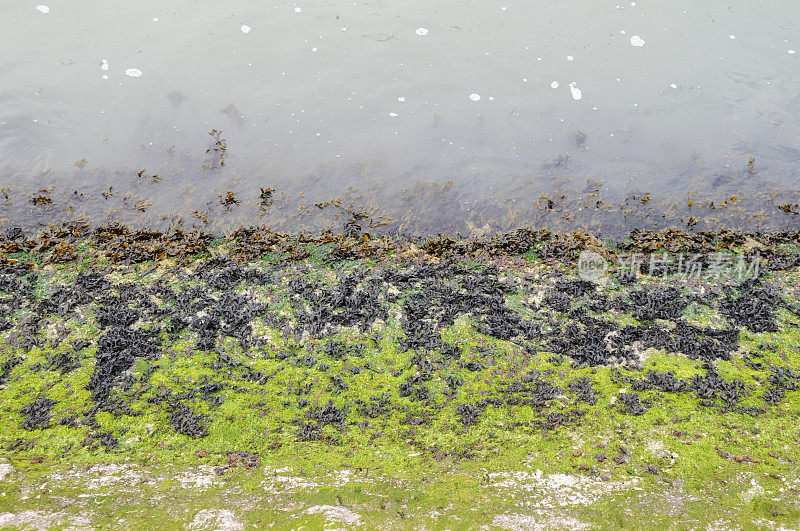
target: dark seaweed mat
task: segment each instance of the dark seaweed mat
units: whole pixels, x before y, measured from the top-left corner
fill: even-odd
[[[95,367],[87,387],[92,393],[92,398],[99,403],[108,397],[111,387],[123,372],[127,371],[139,357],[150,359],[156,359],[159,354],[159,343],[152,333],[120,327],[114,327],[109,330],[99,339]]]
[[[24,418],[20,426],[26,430],[43,429],[50,427],[50,417],[52,408],[55,406],[56,402],[46,397],[40,396],[27,405],[21,408],[20,415]]]
[[[196,412],[189,406],[182,404],[177,404],[169,414],[169,419],[170,423],[177,432],[193,438],[200,438],[208,435],[208,430],[205,425],[206,421],[206,416]]]
[[[633,314],[636,319],[643,320],[653,320],[657,319],[674,320],[678,318],[689,303],[683,295],[674,287],[649,287],[630,292],[629,296],[633,304]]]
[[[689,381],[651,371],[631,382],[632,391],[619,399],[619,411],[639,416],[653,404],[647,393],[694,393],[702,405],[757,413],[758,408],[742,409],[738,404],[750,394],[740,380],[726,381],[714,371],[714,360],[727,359],[738,347],[739,327],[771,331],[777,326],[776,307],[785,304],[776,290],[756,280],[701,297],[656,284],[636,289],[626,280],[618,283],[623,292],[614,298],[599,292],[595,283],[561,276],[552,282],[541,307],[528,307],[535,315],[519,313],[508,304],[511,294],[528,294],[524,279],[502,280],[496,267],[470,268],[456,260],[368,269],[357,268],[329,282],[310,281],[307,270],[284,264],[282,271],[248,267],[221,257],[202,262],[190,273],[176,273],[174,278],[190,284],[174,288],[161,279],[149,285],[113,282],[100,270],[80,272],[72,282],[57,286],[41,298],[34,296],[39,276],[24,265],[0,266],[0,285],[20,291],[3,314],[18,347],[27,350],[41,342],[41,330],[50,317],[71,317],[78,308],[90,308],[101,333],[92,342],[76,342],[33,369],[69,372],[88,359],[79,352],[94,345],[95,364],[88,386],[95,404],[81,421],[68,419],[64,426],[89,426],[91,440],[111,451],[119,446],[114,434],[101,432],[93,415],[102,410],[118,415],[135,415],[128,402],[142,398],[164,409],[174,430],[192,438],[208,436],[208,417],[197,412],[191,404],[194,399],[206,400],[211,408],[222,404],[225,389],[238,390],[237,381],[261,384],[272,378],[220,349],[220,339],[234,338],[245,352],[265,354],[283,363],[305,367],[313,374],[325,374],[335,395],[345,397],[351,375],[370,369],[370,351],[362,344],[351,345],[327,338],[348,326],[367,332],[378,322],[389,319],[389,305],[400,301],[401,348],[412,353],[409,366],[397,368],[399,403],[384,394],[365,401],[332,401],[320,407],[309,407],[310,382],[285,390],[305,412],[295,423],[299,440],[335,440],[323,430],[329,425],[342,432],[357,419],[377,419],[419,402],[426,408],[420,416],[409,413],[408,424],[426,423],[425,412],[452,406],[465,429],[477,423],[489,407],[530,406],[542,414],[535,426],[548,431],[581,419],[580,403],[595,404],[600,394],[587,376],[558,387],[536,371],[510,378],[478,402],[458,393],[465,373],[492,368],[491,353],[465,360],[463,348],[443,341],[441,331],[466,315],[480,333],[498,339],[512,341],[534,353],[537,345],[580,364],[593,366],[615,363],[637,370],[637,349],[653,347],[703,360],[706,373]],[[140,377],[144,390],[131,394],[131,368],[138,358],[151,363],[163,357],[167,342],[188,333],[196,335],[196,349],[208,352],[208,365],[216,373],[212,379],[190,383],[183,392],[148,389],[149,369]],[[258,318],[305,344],[305,354],[294,351],[264,352],[262,343],[252,336],[252,322]],[[251,285],[288,290],[295,320],[280,318],[250,294],[238,290]],[[700,328],[685,321],[681,314],[692,301],[719,308],[732,324],[726,328]],[[770,386],[761,398],[767,406],[781,402],[786,391],[797,389],[798,375],[789,368],[770,368]],[[22,413],[31,430],[49,426],[49,403],[37,399]],[[593,314],[613,309],[627,312],[643,322],[639,325],[621,325]],[[9,378],[23,357],[5,358],[0,365],[0,384]],[[332,374],[328,361],[348,359],[349,369]],[[562,394],[575,398],[571,405],[552,409]],[[33,309],[36,315],[22,320],[14,315],[17,309]],[[443,397],[431,382],[440,377],[446,384]]]
[[[785,304],[775,287],[761,285],[756,279],[746,281],[737,287],[738,295],[732,293],[732,289],[728,288],[728,293],[721,303],[721,310],[724,315],[740,326],[745,326],[753,332],[771,332],[777,330],[776,309]]]

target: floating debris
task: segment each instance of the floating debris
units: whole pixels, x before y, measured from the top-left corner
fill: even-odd
[[[222,132],[215,129],[212,129],[208,134],[213,138],[214,142],[206,151],[207,158],[203,165],[203,169],[212,170],[224,166],[227,155],[227,146],[225,140],[221,136]]]

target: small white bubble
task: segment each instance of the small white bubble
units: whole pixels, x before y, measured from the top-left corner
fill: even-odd
[[[558,88],[560,85],[558,81],[553,81],[550,86],[554,89]]]
[[[108,75],[104,75],[101,77],[105,80],[106,80],[110,77]]]
[[[425,28],[421,27],[420,27],[416,29],[415,33],[420,36],[424,36],[428,34],[429,30]]]
[[[469,99],[475,102],[479,101],[481,98],[480,94],[474,93],[469,96]]]
[[[396,117],[398,116],[397,113],[391,112],[389,114],[390,117]]]
[[[242,25],[240,29],[241,29],[242,32],[246,34],[250,32],[252,29],[250,26],[246,25]]]
[[[677,90],[678,86],[677,84],[673,83],[671,85],[670,83],[670,87],[674,90]]]
[[[569,61],[573,61],[574,59],[574,57],[570,55],[565,58]]]
[[[107,70],[109,69],[109,65],[107,60],[106,59],[102,59],[101,70]]]
[[[642,47],[644,46],[646,41],[642,39],[639,35],[635,35],[631,37],[630,42],[632,46],[637,47]]]
[[[154,22],[158,22],[159,20],[159,18],[157,17],[155,17],[151,20]]]
[[[300,7],[295,7],[294,10],[294,12],[298,13],[302,12],[302,8]]]
[[[318,50],[318,48],[316,47],[312,47],[311,51],[313,52],[317,52]]]
[[[138,69],[134,68],[130,68],[125,70],[125,73],[127,76],[137,78],[142,76],[142,71]]]
[[[399,102],[405,102],[406,100],[406,98],[401,96],[402,97],[398,97],[397,100]]]
[[[787,50],[787,53],[791,55],[797,54],[796,53],[796,51],[792,49],[788,49],[790,50]]]
[[[49,6],[45,5],[38,5],[37,7],[36,5],[36,10],[40,12],[45,14],[49,13],[50,9]]]
[[[736,38],[736,36],[732,34],[730,36],[729,34],[729,39],[731,40],[735,40]]]

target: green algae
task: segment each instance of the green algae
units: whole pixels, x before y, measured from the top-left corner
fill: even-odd
[[[403,528],[525,527],[531,525],[676,528],[793,525],[798,521],[797,474],[800,392],[788,390],[780,403],[751,413],[705,406],[691,393],[640,392],[653,405],[639,416],[621,410],[619,396],[632,391],[617,375],[639,378],[643,372],[615,366],[581,367],[547,350],[544,344],[524,345],[483,334],[469,314],[442,329],[441,339],[462,348],[462,361],[480,368],[447,367],[426,385],[436,401],[414,400],[401,396],[397,388],[411,374],[414,353],[401,348],[403,297],[389,304],[388,318],[367,330],[345,329],[324,340],[359,346],[358,355],[339,360],[326,356],[319,343],[301,340],[259,320],[253,328],[268,341],[262,352],[244,349],[231,338],[220,340],[217,353],[196,350],[193,331],[169,340],[158,360],[139,359],[130,369],[131,385],[122,393],[135,415],[97,412],[95,431],[115,434],[120,447],[108,450],[90,438],[90,427],[73,428],[56,422],[93,407],[88,387],[97,346],[82,349],[80,367],[66,374],[46,367],[48,356],[66,352],[69,340],[95,338],[101,333],[92,315],[49,320],[48,327],[62,326],[71,331],[56,348],[49,345],[49,329],[42,331],[42,345],[27,350],[12,347],[7,331],[2,359],[22,358],[0,390],[2,459],[13,468],[0,483],[0,511],[11,526],[62,525],[112,525],[185,527],[205,514],[198,525],[219,526],[230,510],[235,525],[286,527],[365,524],[370,527]],[[716,371],[726,379],[740,379],[748,392],[742,407],[762,406],[768,367],[800,367],[800,339],[796,315],[782,308],[777,332],[740,332],[740,349],[728,360],[717,360]],[[455,406],[489,397],[516,376],[537,370],[542,380],[561,387],[582,377],[591,378],[599,399],[591,405],[565,392],[541,407],[489,405],[472,425],[464,425]],[[160,393],[183,393],[214,379],[235,381],[218,406],[200,395],[182,400],[208,419],[208,437],[194,439],[175,432],[165,409],[153,406]],[[349,411],[346,424],[325,424],[318,439],[301,441],[295,428],[307,413],[297,396],[316,409],[329,403]],[[687,379],[703,373],[702,362],[652,348],[642,356],[641,367]],[[343,268],[378,267],[376,263],[329,263],[323,248],[289,271],[323,283],[334,281]],[[50,429],[23,430],[19,410],[39,395],[55,400]],[[157,263],[149,262],[113,274],[116,282],[151,282],[157,277],[184,286],[194,281],[173,280]],[[285,284],[246,288],[289,319],[294,317]],[[55,265],[38,288],[40,297],[76,277],[75,265]],[[698,326],[718,325],[726,319],[706,306],[689,305],[683,315]],[[269,377],[264,383],[243,379],[236,367],[219,368],[219,351]],[[794,303],[795,271],[770,273],[766,280],[785,287],[784,296]],[[252,469],[229,463],[229,452],[258,453],[260,465]],[[381,403],[382,396],[392,407],[375,419],[358,407]],[[601,314],[622,324],[640,324],[630,315],[612,309]],[[509,306],[525,315],[524,292],[508,294]],[[330,375],[346,374],[354,366],[361,371],[347,376],[347,389],[337,389]],[[552,268],[529,257],[531,267],[544,276]],[[291,351],[293,364],[262,354]],[[488,262],[472,258],[470,266],[481,270]],[[19,515],[31,510],[29,523]],[[87,260],[78,269],[96,266]],[[447,381],[460,379],[455,389]]]

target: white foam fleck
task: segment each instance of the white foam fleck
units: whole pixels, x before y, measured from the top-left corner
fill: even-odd
[[[36,5],[36,10],[40,12],[45,14],[49,13],[50,9],[49,6],[45,5],[38,5],[37,7]]]
[[[340,29],[340,31],[345,32],[349,29],[347,26],[342,26]]]
[[[787,50],[787,53],[791,55],[797,54],[796,53],[796,51],[792,49],[788,49],[790,50]]]
[[[397,113],[393,112],[390,112],[389,115],[391,117],[396,117],[398,116]]]
[[[105,80],[106,80],[110,77],[108,75],[104,75],[101,77]]]
[[[480,94],[474,93],[469,96],[469,99],[475,102],[479,101],[481,98]]]
[[[318,50],[318,48],[316,47],[312,47],[311,51],[313,52],[317,52]]]
[[[243,33],[249,33],[252,29],[250,26],[246,25],[242,25],[241,28],[240,28]]]
[[[677,90],[678,86],[677,84],[673,83],[671,85],[670,83],[670,87],[674,90]]]
[[[560,85],[558,81],[553,81],[550,86],[554,89],[558,88]]]
[[[630,42],[632,46],[637,47],[642,47],[644,46],[646,41],[642,39],[639,35],[635,35],[631,37]]]
[[[134,68],[129,68],[124,71],[127,76],[137,78],[142,76],[142,71],[138,69]]]
[[[107,59],[102,59],[101,70],[107,70],[109,69],[109,65]]]
[[[729,34],[729,39],[731,40],[735,40],[736,38],[736,36],[732,34],[730,36]]]
[[[569,61],[573,61],[574,59],[574,57],[570,55],[565,58]]]
[[[155,17],[151,20],[154,22],[158,22],[159,20],[159,18],[157,17]]]
[[[580,100],[582,97],[582,91],[576,87],[576,83],[572,81],[569,85],[572,96],[574,100]]]
[[[406,98],[401,96],[402,97],[398,97],[397,100],[399,102],[405,102],[406,100]]]
[[[300,7],[295,7],[294,10],[294,12],[298,13],[302,12],[302,8]]]
[[[420,27],[416,29],[415,33],[420,36],[424,36],[428,34],[429,30],[426,28]]]

